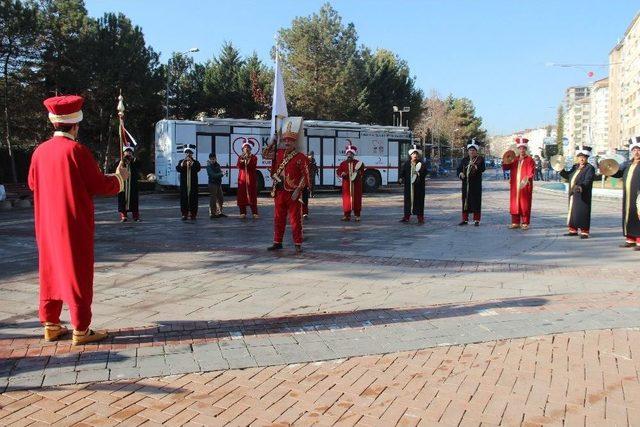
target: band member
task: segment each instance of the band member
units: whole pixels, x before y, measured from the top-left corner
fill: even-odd
[[[274,185],[272,191],[275,203],[274,212],[274,243],[267,250],[279,250],[283,248],[282,242],[288,216],[292,231],[296,253],[302,253],[303,232],[302,225],[302,205],[300,198],[302,191],[309,186],[309,174],[307,156],[297,151],[298,140],[303,134],[303,123],[301,117],[290,117],[284,120],[282,138],[285,148],[276,148],[275,142],[264,150],[263,158],[272,159],[271,174]]]
[[[421,157],[421,152],[415,146],[409,150],[409,159],[401,166],[399,182],[404,185],[404,215],[400,222],[409,223],[411,215],[416,215],[419,224],[424,224],[425,180],[428,172],[426,166]]]
[[[533,185],[533,180],[535,173],[535,161],[527,154],[528,146],[528,139],[521,137],[515,139],[518,152],[517,158],[509,163],[502,162],[502,169],[510,171],[510,208],[511,220],[510,229],[520,228],[524,230],[528,229],[530,225],[530,221]]]
[[[342,181],[342,200],[343,214],[342,221],[350,221],[352,210],[356,221],[359,222],[360,218],[362,204],[363,182],[364,171],[365,167],[362,162],[355,159],[357,152],[357,147],[353,145],[347,145],[345,152],[347,158],[339,166],[336,172],[338,176]]]
[[[613,177],[622,178],[623,182],[623,204],[622,219],[623,233],[626,239],[625,243],[620,247],[635,247],[635,250],[640,250],[640,148],[640,136],[637,136],[629,140],[630,160],[623,165],[620,169]]]
[[[182,219],[183,221],[188,219],[195,220],[197,215],[198,207],[198,173],[201,169],[201,165],[193,156],[195,149],[194,145],[188,144],[182,149],[186,157],[178,162],[176,169],[180,174],[180,200]]]
[[[227,217],[223,212],[223,206],[224,200],[222,188],[222,181],[224,174],[219,163],[217,161],[216,153],[210,153],[206,170],[208,177],[208,183],[210,196],[209,207],[209,213],[210,219],[216,218]]]
[[[254,219],[258,219],[257,202],[257,157],[252,152],[252,144],[247,139],[242,146],[242,154],[238,159],[237,166],[239,171],[238,178],[237,203],[240,211],[240,218],[245,219],[247,215],[247,206],[250,206]]]
[[[40,300],[39,311],[40,320],[44,326],[44,340],[57,341],[69,331],[61,325],[60,318],[63,302],[68,305],[73,329],[72,344],[79,345],[102,340],[109,335],[105,332],[96,332],[90,329],[92,315],[94,248],[94,210],[93,197],[97,195],[114,195],[124,190],[124,183],[129,177],[129,171],[122,163],[118,166],[114,175],[103,175],[89,149],[76,141],[82,114],[83,98],[78,96],[61,96],[46,99],[44,103],[55,131],[52,138],[39,145],[33,154],[27,182],[34,195],[35,232],[39,255]]]
[[[462,181],[462,220],[459,224],[460,226],[467,225],[469,220],[469,212],[473,213],[474,226],[479,226],[481,218],[482,180],[482,175],[485,170],[485,162],[483,157],[478,155],[479,146],[475,143],[475,137],[467,146],[468,156],[464,158],[458,167],[457,172],[458,176]]]
[[[140,170],[138,161],[134,156],[134,148],[131,146],[125,146],[123,149],[123,163],[129,172],[129,179],[125,180],[124,187],[124,191],[118,194],[118,211],[120,215],[120,221],[125,223],[128,219],[128,212],[132,212],[132,218],[135,222],[140,221],[139,208],[139,199],[138,178]],[[112,166],[112,171],[115,171],[120,162],[119,161]]]
[[[564,170],[560,171],[560,175],[569,181],[569,200],[567,220],[568,232],[565,236],[575,236],[580,235],[580,238],[587,239],[589,236],[591,213],[592,193],[593,182],[595,177],[595,168],[588,162],[592,149],[586,146],[576,151],[578,162],[568,171]]]

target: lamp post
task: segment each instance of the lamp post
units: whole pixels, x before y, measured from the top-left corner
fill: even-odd
[[[394,118],[394,122],[395,120],[395,113],[399,113],[399,119],[400,117],[399,123],[399,127],[403,126],[403,121],[402,117],[403,113],[407,113],[410,112],[410,107],[404,107],[401,109],[397,106],[393,106]]]
[[[171,58],[169,58],[167,64],[167,75],[166,90],[165,111],[166,109],[165,119],[169,120],[169,100],[170,78]],[[199,48],[195,47],[180,53],[182,55],[199,52]]]

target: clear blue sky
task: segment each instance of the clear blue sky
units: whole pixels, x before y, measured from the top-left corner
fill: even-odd
[[[561,101],[565,87],[589,83],[588,71],[595,71],[594,80],[608,75],[607,67],[567,68],[547,67],[546,62],[604,64],[608,63],[608,54],[640,8],[640,2],[633,0],[357,0],[335,0],[330,3],[336,8],[346,22],[353,22],[358,32],[360,45],[393,50],[408,62],[420,88],[427,94],[434,89],[444,96],[450,93],[473,100],[486,128],[492,133],[505,133],[555,122],[555,108]],[[231,41],[244,54],[255,52],[265,61],[270,62],[269,52],[277,29],[288,26],[296,16],[306,16],[318,10],[325,0],[237,0],[231,1],[179,0],[85,0],[90,16],[98,17],[107,12],[122,12],[143,29],[147,42],[166,59],[172,51],[182,51],[194,46],[200,49],[194,59],[204,62],[218,52],[224,41]]]

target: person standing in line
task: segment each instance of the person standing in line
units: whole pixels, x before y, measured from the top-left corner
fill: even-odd
[[[580,235],[581,240],[589,238],[591,214],[592,194],[592,189],[595,176],[595,168],[588,162],[592,149],[586,146],[576,151],[578,161],[569,171],[563,170],[559,174],[569,182],[569,195],[567,220],[568,232],[565,236],[576,236]]]
[[[481,218],[482,184],[482,175],[485,170],[485,162],[483,157],[478,155],[479,146],[475,143],[475,137],[467,146],[468,156],[464,158],[457,169],[457,173],[462,182],[462,220],[458,225],[463,226],[468,224],[469,218],[469,213],[473,213],[474,226],[479,226]]]
[[[94,238],[95,226],[93,198],[98,195],[114,195],[125,190],[125,181],[130,178],[129,171],[121,161],[114,175],[103,175],[89,149],[78,141],[79,124],[83,117],[82,106],[85,100],[79,96],[59,96],[46,99],[44,103],[55,131],[52,138],[39,145],[33,153],[28,176],[28,186],[34,193],[34,212],[36,241],[38,246],[40,291],[39,318],[44,327],[44,341],[56,341],[68,334],[68,329],[61,324],[60,317],[64,303],[68,305],[73,328],[72,345],[82,345],[103,340],[108,337],[108,332],[91,330],[94,269]]]
[[[209,213],[210,219],[217,218],[226,217],[223,211],[224,198],[222,188],[222,179],[224,175],[215,153],[210,153],[206,170],[208,177],[208,183],[210,196],[209,207]]]
[[[128,221],[128,212],[132,212],[132,219],[137,222],[140,221],[139,206],[139,195],[138,178],[140,171],[138,160],[134,156],[134,150],[133,146],[125,146],[123,149],[123,156],[122,161],[126,169],[128,169],[129,177],[124,184],[124,191],[120,192],[117,197],[118,201],[118,210],[120,217],[120,222],[124,222]],[[116,171],[120,161],[118,161],[112,166],[111,170]]]
[[[409,150],[409,159],[401,166],[399,183],[404,186],[404,214],[400,222],[409,223],[411,215],[416,215],[420,225],[424,224],[425,179],[428,173],[427,168],[421,158],[421,151],[415,146]]]
[[[257,207],[257,156],[252,153],[252,143],[247,139],[242,146],[242,154],[238,159],[237,166],[239,171],[238,176],[237,204],[239,208],[241,219],[246,219],[247,215],[247,206],[251,208],[253,219],[259,218]]]
[[[528,153],[528,139],[518,136],[515,140],[519,154],[515,157],[506,162],[503,160],[502,168],[510,173],[510,208],[511,220],[510,229],[516,229],[520,228],[524,230],[529,229],[530,225],[531,210],[533,187],[533,180],[535,173],[535,162]]]
[[[176,169],[180,174],[180,199],[182,220],[185,221],[188,219],[195,220],[197,216],[199,191],[198,190],[198,173],[201,169],[201,165],[193,156],[196,146],[188,143],[183,149],[185,158],[179,161]]]
[[[355,159],[357,151],[357,147],[353,145],[347,145],[345,152],[347,159],[342,162],[335,172],[342,181],[342,200],[343,214],[342,221],[350,221],[352,211],[356,222],[360,221],[363,191],[363,179],[365,167],[363,163]]]
[[[632,247],[636,250],[640,251],[640,136],[637,136],[629,140],[630,159],[620,169],[613,177],[622,178],[623,186],[622,228],[626,241],[620,246],[625,248]]]

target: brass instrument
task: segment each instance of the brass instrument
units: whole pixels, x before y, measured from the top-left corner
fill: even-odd
[[[565,169],[566,161],[565,157],[562,155],[555,155],[550,158],[550,165],[553,170],[557,172],[559,172]]]
[[[610,158],[599,161],[598,168],[601,174],[609,177],[615,174],[619,171],[620,167],[619,163],[614,159]]]

